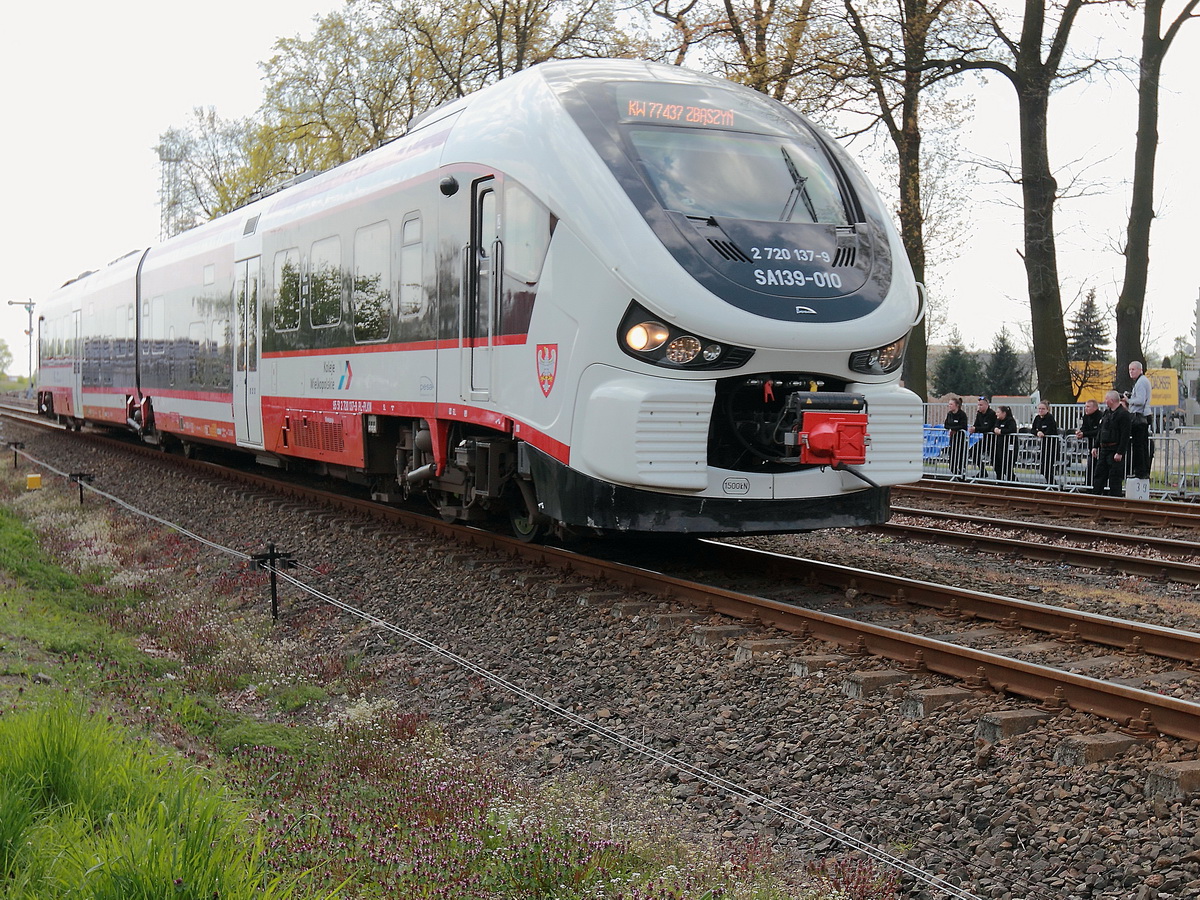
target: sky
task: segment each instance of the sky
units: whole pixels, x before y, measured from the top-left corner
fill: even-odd
[[[9,3],[0,44],[0,92],[6,124],[0,146],[0,333],[14,357],[11,373],[28,371],[27,312],[6,302],[36,302],[66,280],[157,241],[159,172],[154,148],[164,130],[188,124],[193,108],[213,106],[224,119],[253,115],[262,100],[260,61],[267,59],[277,38],[312,34],[314,18],[342,7],[342,0],[214,0],[188,5],[160,0],[62,0],[52,3]],[[1064,306],[1068,323],[1081,293],[1094,286],[1102,309],[1112,307],[1120,288],[1124,231],[1135,130],[1135,85],[1128,77],[1116,76],[1066,88],[1052,100],[1052,162],[1064,184],[1068,169],[1081,173],[1095,196],[1062,204],[1057,214]],[[1160,142],[1145,335],[1160,361],[1178,334],[1190,337],[1200,294],[1195,209],[1200,191],[1200,20],[1186,25],[1167,59],[1161,98]],[[930,281],[946,317],[972,348],[987,349],[1002,327],[1021,345],[1029,331],[1017,189],[995,184],[995,176],[980,167],[976,182],[964,185],[963,242]],[[975,110],[958,135],[963,159],[1017,160],[1015,100],[1011,86],[995,78],[987,84],[972,83]],[[1076,26],[1082,50],[1098,41],[1122,54],[1136,55],[1139,29],[1088,8]],[[1168,0],[1168,12],[1182,1]]]

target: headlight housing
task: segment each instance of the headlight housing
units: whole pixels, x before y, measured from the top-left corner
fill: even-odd
[[[883,375],[893,373],[903,365],[908,336],[907,335],[887,345],[875,349],[855,352],[850,355],[849,367],[852,371],[864,374],[877,375]]]
[[[617,342],[624,353],[638,360],[669,368],[688,369],[731,369],[744,365],[754,354],[753,350],[709,339],[678,327],[665,324],[639,304],[632,301],[617,331]]]

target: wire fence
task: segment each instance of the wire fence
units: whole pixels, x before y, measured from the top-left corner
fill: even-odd
[[[926,475],[973,480],[986,480],[1054,490],[1085,492],[1092,490],[1094,463],[1087,440],[1074,436],[1084,410],[1079,404],[1055,404],[1050,408],[1062,434],[1040,438],[1028,432],[1035,410],[1031,407],[1012,407],[1019,433],[1000,440],[993,435],[969,434],[955,439],[943,426],[948,407],[946,403],[926,403],[923,449],[923,470]],[[1151,465],[1149,488],[1151,496],[1193,500],[1200,499],[1200,429],[1180,427],[1169,415],[1157,411],[1152,420],[1150,440]],[[1131,455],[1126,460],[1126,478],[1130,477]],[[968,408],[968,421],[973,421],[973,412]]]

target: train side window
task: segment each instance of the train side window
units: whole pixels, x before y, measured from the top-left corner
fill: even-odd
[[[164,326],[166,321],[165,308],[165,296],[158,296],[151,299],[151,312],[149,325],[150,351],[154,356],[162,356],[166,354],[165,331]]]
[[[351,297],[354,325],[354,337],[357,342],[381,341],[387,338],[390,329],[391,311],[391,247],[389,222],[383,221],[360,229],[355,233],[353,287]]]
[[[412,214],[403,221],[401,240],[400,262],[399,313],[401,318],[413,318],[420,315],[425,309],[425,293],[423,287],[423,252],[421,219],[419,214]]]
[[[217,317],[213,319],[211,332],[210,353],[209,357],[211,366],[210,383],[215,386],[228,388],[232,381],[232,337],[229,319]]]
[[[509,181],[505,186],[504,197],[505,206],[503,223],[504,265],[506,274],[518,281],[531,285],[538,281],[548,248],[551,235],[551,217],[549,211],[522,187]]]
[[[299,328],[301,311],[300,288],[300,257],[298,247],[275,253],[274,264],[274,330],[279,331],[291,331]]]
[[[334,236],[313,243],[311,251],[309,279],[310,321],[314,327],[332,326],[340,323],[342,314],[342,301],[343,279],[341,265],[341,237]]]
[[[206,324],[201,321],[190,323],[186,351],[188,370],[187,383],[192,384],[202,384],[207,381]]]

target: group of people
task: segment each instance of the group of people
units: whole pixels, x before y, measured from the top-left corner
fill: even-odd
[[[963,479],[967,464],[978,469],[980,478],[986,477],[986,460],[990,458],[998,480],[1011,480],[1015,454],[1014,436],[1019,432],[1011,407],[1003,404],[993,410],[987,397],[979,396],[975,421],[968,425],[966,412],[962,410],[962,401],[957,397],[949,399],[949,410],[943,427],[950,433],[949,454],[952,475]],[[1034,420],[1034,431],[1041,437],[1059,434],[1058,427],[1046,403],[1039,403],[1038,418]],[[1044,441],[1042,473],[1050,481],[1057,455]],[[982,438],[968,449],[969,434],[979,434]]]
[[[1123,495],[1122,485],[1128,464],[1132,477],[1139,479],[1149,479],[1152,459],[1152,452],[1149,439],[1151,386],[1141,362],[1135,361],[1129,364],[1129,374],[1134,383],[1132,389],[1123,396],[1114,390],[1107,391],[1105,398],[1106,411],[1102,414],[1091,454],[1095,459],[1095,471],[1091,483],[1095,494]]]
[[[1134,361],[1127,367],[1134,386],[1125,396],[1112,389],[1106,393],[1103,412],[1095,400],[1086,401],[1083,414],[1074,436],[1088,441],[1087,481],[1094,493],[1120,496],[1130,452],[1133,478],[1149,479],[1151,458],[1149,431],[1151,387],[1141,362]],[[987,397],[979,396],[975,420],[970,425],[960,399],[951,397],[944,427],[950,433],[949,454],[951,474],[958,479],[964,478],[967,465],[978,469],[980,479],[986,476],[985,461],[990,458],[998,481],[1011,480],[1016,454],[1015,437],[1018,427],[1010,407],[1002,404],[993,410]],[[1040,472],[1046,483],[1053,483],[1060,455],[1060,428],[1046,402],[1040,402],[1029,431],[1040,440]],[[982,438],[968,448],[971,434],[978,434]]]

